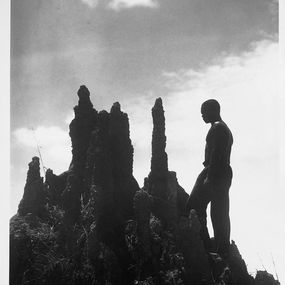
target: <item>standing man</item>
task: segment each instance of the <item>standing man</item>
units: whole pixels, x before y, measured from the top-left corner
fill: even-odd
[[[223,256],[227,256],[230,243],[230,229],[229,206],[229,189],[231,185],[232,175],[232,170],[230,164],[230,157],[233,138],[230,130],[222,120],[220,114],[220,105],[216,100],[212,99],[204,102],[201,107],[201,111],[202,117],[205,123],[211,123],[211,127],[207,135],[206,142],[204,168],[198,177],[186,205],[186,210],[188,214],[191,209],[195,209],[201,224],[200,234],[207,251],[214,250]],[[206,210],[209,202],[211,202],[211,218],[214,232],[215,244],[215,249],[211,248],[211,244],[209,234],[207,228],[207,218]]]

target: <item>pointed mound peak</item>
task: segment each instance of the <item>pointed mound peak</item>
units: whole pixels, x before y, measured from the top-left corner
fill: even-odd
[[[97,124],[97,118],[98,114],[96,110],[93,108],[93,104],[90,100],[90,92],[86,86],[82,85],[77,92],[79,99],[78,104],[74,108],[74,118],[71,122],[69,126],[69,134],[71,138],[72,146],[72,161],[71,166],[78,171],[81,175],[83,171],[85,163],[86,156],[86,152],[88,148],[91,135],[91,132],[96,128]]]
[[[45,199],[46,199],[43,187],[43,180],[40,175],[40,163],[39,158],[35,156],[29,164],[29,168],[28,169],[26,182],[23,196],[20,202],[18,207],[18,211],[19,215],[25,215],[28,213],[32,213],[38,216],[43,216],[45,212],[44,206],[45,204]]]
[[[160,177],[164,177],[164,179],[167,179],[168,168],[167,155],[165,151],[166,147],[165,123],[165,119],[162,100],[159,96],[156,100],[153,108],[152,109],[153,124],[152,143],[152,148],[151,169],[152,175],[156,176],[157,175]]]
[[[90,97],[90,92],[86,86],[85,85],[81,85],[77,93],[80,101],[82,99],[85,97]]]
[[[99,121],[105,121],[109,119],[109,113],[105,110],[101,110],[99,113]]]
[[[160,97],[156,99],[155,104],[153,108],[154,109],[162,109],[163,111],[163,105],[161,97]]]
[[[78,91],[77,90],[77,94],[79,98],[78,105],[82,110],[87,109],[85,110],[93,109],[93,105],[90,99],[90,92],[86,86],[85,85],[81,85]]]
[[[39,157],[36,156],[32,158],[32,162],[34,163],[38,163],[39,165]]]
[[[111,113],[113,113],[118,112],[116,113],[121,112],[121,107],[119,102],[115,102],[112,107],[111,109]]]
[[[39,157],[35,156],[36,157],[33,157],[31,162],[28,165],[29,167],[27,175],[27,182],[30,182],[35,181],[39,179],[41,179],[40,172],[40,164]]]

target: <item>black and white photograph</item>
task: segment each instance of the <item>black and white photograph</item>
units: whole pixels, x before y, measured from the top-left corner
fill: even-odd
[[[10,60],[8,97],[9,127],[8,133],[9,149],[5,151],[9,157],[9,185],[6,204],[8,208],[7,252],[8,284],[13,285],[86,285],[279,285],[285,282],[284,222],[285,202],[282,150],[284,128],[281,83],[282,79],[281,62],[279,0],[10,0],[9,56]]]

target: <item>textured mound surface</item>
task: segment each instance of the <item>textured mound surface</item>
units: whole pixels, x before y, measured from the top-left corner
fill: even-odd
[[[169,171],[166,150],[165,120],[162,100],[158,97],[152,110],[153,122],[151,170],[141,190],[133,174],[133,147],[130,139],[128,114],[122,113],[120,103],[115,103],[109,112],[105,111],[96,112],[91,102],[89,90],[85,86],[81,86],[78,92],[79,102],[74,109],[75,117],[70,124],[70,134],[72,145],[72,160],[69,167],[64,173],[57,175],[50,169],[46,171],[45,179],[41,178],[39,159],[35,156],[29,164],[23,197],[19,205],[18,212],[10,221],[10,284],[108,284],[121,285],[134,284],[195,284],[228,284],[233,285],[262,284],[280,284],[267,272],[259,271],[255,279],[248,274],[246,266],[234,242],[232,242],[228,259],[224,260],[216,254],[206,252],[200,237],[200,225],[195,211],[191,211],[189,217],[185,215],[185,205],[188,195],[178,182],[175,171]]]

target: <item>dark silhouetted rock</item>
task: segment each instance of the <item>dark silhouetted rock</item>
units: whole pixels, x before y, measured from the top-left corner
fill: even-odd
[[[65,172],[60,175],[55,175],[51,169],[47,169],[45,175],[45,184],[47,189],[49,201],[50,206],[51,205],[58,205],[62,206],[61,196],[66,186],[67,182],[67,180],[68,172]]]
[[[10,276],[9,285],[28,284],[28,283],[35,284],[48,284],[43,282],[42,283],[41,274],[38,272],[45,262],[51,261],[48,259],[49,253],[56,251],[56,239],[54,231],[46,221],[31,213],[24,216],[16,215],[10,219],[10,225]]]
[[[185,262],[186,266],[187,278],[189,284],[211,284],[211,271],[210,266],[206,252],[202,241],[200,237],[200,223],[195,211],[193,209],[188,217],[181,217],[179,223],[177,235],[177,243],[178,249],[182,252]]]
[[[110,136],[113,162],[115,171],[122,175],[126,177],[133,175],[133,152],[134,152],[130,137],[128,115],[121,111],[120,104],[117,102],[113,104],[110,113]]]
[[[110,143],[112,163],[113,168],[114,190],[114,200],[118,209],[120,213],[124,219],[129,219],[133,214],[133,199],[135,192],[139,190],[139,186],[137,182],[133,176],[133,152],[134,152],[130,137],[128,115],[122,112],[118,102],[112,106],[110,114]]]
[[[98,118],[98,126],[92,135],[92,143],[94,143],[93,147],[94,163],[92,177],[92,189],[96,192],[97,200],[95,208],[96,223],[95,232],[99,241],[103,242],[110,247],[120,261],[122,270],[122,280],[125,280],[128,267],[128,254],[125,241],[124,232],[124,227],[125,219],[123,213],[128,210],[130,212],[133,206],[129,205],[130,209],[126,208],[122,209],[122,205],[127,205],[123,203],[116,201],[115,198],[119,199],[121,189],[116,181],[116,167],[113,165],[119,162],[113,162],[119,158],[115,157],[116,153],[112,148],[110,129],[111,121],[110,119],[111,115],[105,111],[100,111]],[[126,178],[125,174],[118,178],[122,179]],[[128,161],[124,160],[124,155],[122,159],[128,165]],[[121,185],[125,185],[124,183],[128,182],[123,180]],[[129,191],[133,190],[128,188],[123,191],[129,190]]]
[[[60,175],[55,175],[51,169],[47,169],[45,185],[40,175],[39,159],[35,156],[29,166],[23,198],[19,204],[18,213],[10,220],[10,284],[95,284],[99,285],[114,284],[132,285],[137,284],[168,285],[173,284],[186,285],[191,284],[200,285],[247,285],[278,284],[268,272],[258,272],[255,279],[248,274],[246,265],[233,241],[231,245],[229,255],[222,258],[216,253],[207,253],[200,237],[200,223],[194,209],[187,218],[185,211],[185,204],[189,196],[178,183],[175,171],[169,171],[166,150],[165,120],[161,97],[157,99],[152,110],[153,124],[151,170],[141,190],[133,175],[133,148],[130,137],[128,115],[121,111],[120,103],[113,104],[110,113],[103,111],[97,113],[90,100],[90,93],[84,85],[78,91],[79,103],[74,109],[75,116],[70,125],[70,135],[72,143],[72,161],[68,170]]]
[[[163,107],[161,98],[156,99],[154,107],[152,109],[153,126],[152,141],[152,149],[151,166],[151,170],[145,182],[144,188],[153,196],[152,201],[152,211],[162,222],[166,226],[171,226],[172,222],[170,217],[172,212],[173,208],[171,204],[168,200],[169,196],[168,181],[168,166],[167,155],[165,151],[166,146],[165,125],[165,120]]]
[[[80,215],[81,208],[80,195],[79,186],[80,188],[80,181],[77,175],[73,173],[72,173],[68,175],[67,180],[67,185],[62,194],[62,200],[63,208],[65,212],[64,217],[64,222],[69,226],[77,222]]]
[[[167,201],[170,203],[170,207],[169,214],[172,216],[168,217],[172,220],[172,223],[176,224],[181,216],[185,216],[186,215],[185,210],[185,200],[186,202],[189,196],[186,192],[179,184],[177,180],[176,172],[172,171],[169,171],[168,174],[168,180],[167,178],[168,186],[167,184],[168,197]]]
[[[123,222],[133,215],[133,199],[135,192],[139,190],[139,186],[133,176],[133,149],[129,135],[129,127],[128,116],[120,110],[120,103],[115,103],[112,108],[110,114],[105,111],[101,111],[98,115],[97,127],[92,133],[89,147],[87,151],[86,167],[85,170],[87,174],[85,176],[86,185],[95,190],[99,199],[96,212],[96,226],[98,233],[98,238],[106,242],[113,235],[114,228],[122,226]]]
[[[71,122],[69,127],[70,129],[69,136],[70,134],[72,145],[72,155],[73,153],[72,162],[70,168],[82,175],[85,166],[86,152],[88,148],[92,130],[94,130],[96,126],[97,118],[97,111],[93,107],[93,105],[90,100],[90,92],[85,86],[81,86],[77,93],[79,98],[78,105],[74,107],[74,111],[75,117]]]
[[[178,217],[182,216],[186,216],[186,208],[185,206],[187,199],[188,201],[189,195],[178,183],[177,198],[177,209]]]
[[[257,273],[254,281],[254,285],[280,285],[280,282],[274,279],[273,275],[269,273],[266,271],[257,271]]]
[[[92,187],[97,193],[98,199],[96,213],[96,231],[99,240],[103,241],[109,245],[111,245],[113,241],[112,237],[114,234],[114,229],[118,220],[117,213],[115,210],[114,195],[114,185],[112,171],[112,164],[110,147],[109,128],[109,114],[105,111],[100,111],[98,118],[98,127],[92,134],[92,140],[94,152],[93,151],[94,161],[92,179]]]
[[[140,255],[143,261],[143,262],[147,262],[151,256],[151,246],[150,233],[150,229],[149,222],[150,224],[151,206],[151,198],[149,194],[145,191],[141,190],[137,192],[136,193],[134,197],[134,207],[135,215],[137,222],[137,232],[139,249]]]
[[[165,125],[165,120],[163,107],[161,98],[156,99],[154,107],[152,109],[153,124],[152,143],[151,171],[149,175],[149,190],[150,194],[156,197],[163,199],[167,199],[167,188],[168,166],[167,155],[165,151],[166,146]]]
[[[87,151],[90,144],[91,134],[96,127],[97,119],[97,112],[93,107],[93,105],[90,100],[90,91],[84,86],[81,85],[77,93],[79,98],[78,105],[74,107],[75,118],[71,122],[69,128],[70,129],[69,134],[71,138],[72,146],[72,160],[69,168],[66,187],[62,195],[62,199],[63,207],[65,211],[65,215],[64,219],[70,223],[73,223],[77,221],[79,217],[81,209],[81,196],[83,196],[85,202],[87,202],[89,195],[89,188],[85,181],[88,181],[85,168],[86,166],[86,161]],[[60,192],[60,189],[56,189],[56,192]],[[92,178],[88,177],[89,181]]]
[[[71,138],[72,146],[72,161],[69,170],[76,174],[78,177],[80,185],[80,190],[82,194],[86,191],[89,192],[84,182],[86,158],[88,148],[90,143],[91,135],[92,131],[96,128],[97,120],[97,111],[93,107],[93,105],[90,100],[90,93],[88,89],[84,86],[80,86],[77,94],[79,98],[78,105],[74,107],[75,118],[71,122],[69,128],[70,129],[69,134]],[[88,193],[85,194],[88,195]]]
[[[93,169],[95,164],[96,150],[96,142],[97,138],[98,130],[94,130],[91,134],[90,142],[89,146],[87,150],[86,156],[85,173],[84,175],[85,185],[87,189],[91,189],[91,188],[93,181]],[[87,201],[90,197],[86,197]],[[89,193],[90,195],[90,190]]]
[[[25,215],[31,213],[41,217],[45,214],[45,204],[46,200],[43,183],[43,179],[40,175],[40,165],[38,157],[33,157],[31,162],[29,164],[29,168],[27,174],[26,185],[25,185],[23,197],[18,207],[18,211],[19,215]]]
[[[247,269],[245,262],[242,257],[234,241],[230,244],[229,253],[229,257],[228,262],[230,270],[230,284],[237,285],[247,285],[252,284],[253,280],[252,276],[249,275]]]
[[[182,187],[178,183],[176,173],[172,171],[168,171],[168,166],[167,155],[165,150],[166,146],[165,123],[164,111],[161,98],[159,98],[155,101],[155,105],[152,109],[153,124],[152,143],[151,172],[146,180],[145,178],[144,189],[146,190],[153,196],[152,211],[156,216],[160,218],[165,226],[173,228],[176,227],[180,216],[185,214],[185,201],[187,201],[188,195]]]

